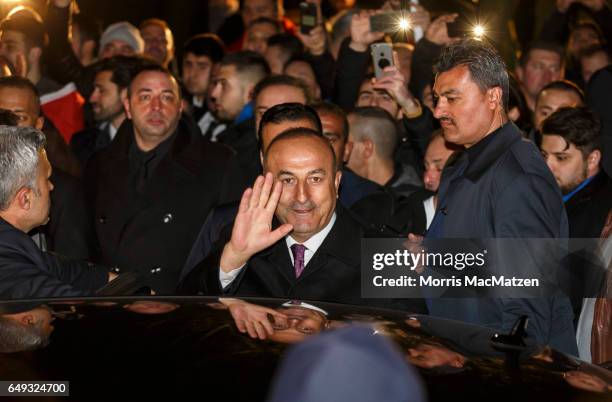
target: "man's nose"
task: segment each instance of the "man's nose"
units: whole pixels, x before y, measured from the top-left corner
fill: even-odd
[[[151,108],[155,110],[159,110],[160,109],[162,104],[161,99],[159,96],[154,96],[151,101]]]
[[[434,117],[437,119],[441,119],[439,118],[444,117],[445,110],[446,108],[444,103],[441,99],[436,102],[434,102]]]
[[[298,202],[303,203],[307,201],[308,199],[308,191],[306,183],[302,182],[299,182],[297,186],[296,193],[296,198]]]

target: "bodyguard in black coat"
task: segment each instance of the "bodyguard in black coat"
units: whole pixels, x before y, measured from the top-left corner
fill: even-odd
[[[92,206],[94,222],[101,262],[117,267],[120,271],[133,270],[156,274],[152,280],[152,288],[159,294],[169,294],[175,291],[181,269],[201,226],[210,210],[215,206],[237,199],[244,188],[244,181],[230,148],[203,140],[197,127],[180,119],[180,98],[176,82],[167,71],[154,67],[143,71],[133,79],[130,89],[131,97],[127,103],[129,119],[120,128],[114,141],[92,159],[85,176],[88,197]],[[141,148],[142,144],[151,144],[145,152]]]

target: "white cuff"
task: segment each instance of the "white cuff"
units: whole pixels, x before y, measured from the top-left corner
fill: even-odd
[[[232,283],[245,266],[246,264],[240,267],[230,271],[231,272],[226,272],[219,268],[219,278],[222,288],[224,289]]]

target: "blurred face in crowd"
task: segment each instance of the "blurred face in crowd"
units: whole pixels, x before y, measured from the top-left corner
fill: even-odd
[[[278,33],[277,27],[267,22],[263,22],[252,25],[247,31],[246,39],[242,50],[249,50],[254,51],[264,56],[267,48],[267,40],[272,36]]]
[[[598,34],[594,28],[590,26],[580,26],[572,31],[569,39],[568,46],[569,53],[574,57],[577,57],[581,51],[589,47],[600,44],[600,39]]]
[[[594,175],[599,172],[600,150],[595,150],[585,158],[582,152],[571,143],[568,143],[562,136],[547,133],[543,133],[541,147],[542,154],[547,164],[554,176],[563,194],[568,194],[586,179]]]
[[[582,104],[580,97],[572,91],[568,91],[559,89],[549,89],[541,92],[537,98],[536,107],[534,115],[534,124],[537,129],[540,129],[542,122],[551,114],[562,107],[576,107]]]
[[[362,84],[360,88],[356,105],[358,107],[364,107],[369,106],[382,108],[388,112],[393,116],[397,118],[400,112],[400,108],[391,95],[386,90],[373,89],[370,80],[366,79]]]
[[[309,90],[310,95],[313,100],[317,101],[321,99],[321,90],[311,65],[304,61],[298,60],[292,62],[285,66],[284,70],[284,74],[288,75],[301,80],[305,83]]]
[[[132,56],[136,55],[136,53],[132,46],[125,42],[120,40],[115,39],[107,43],[100,51],[99,59],[104,59],[119,55],[128,56]]]
[[[326,317],[321,313],[317,311],[302,307],[294,306],[296,307],[283,307],[275,309],[279,312],[287,316],[287,319],[282,319],[275,316],[273,325],[274,333],[268,337],[270,340],[282,343],[296,343],[302,341],[308,336],[319,333],[323,330],[327,321]]]
[[[54,319],[49,308],[45,306],[41,306],[28,311],[12,314],[6,314],[1,317],[10,319],[26,327],[38,327],[43,333],[48,338],[54,329],[53,325],[51,325]]]
[[[26,89],[10,87],[0,88],[0,108],[12,111],[14,113],[18,116],[18,125],[24,127],[33,127],[39,129],[41,129],[44,123],[44,118],[40,114],[36,95],[30,91]]]
[[[348,133],[343,134],[344,127],[343,126],[343,119],[338,115],[319,109],[318,114],[322,124],[323,130],[323,134],[330,142],[335,152],[338,169],[340,170],[344,163],[348,161],[350,156],[353,144],[352,142],[348,143],[344,135],[348,135]]]
[[[4,56],[16,70],[19,75],[24,76],[27,72],[28,67],[32,65],[37,64],[40,56],[41,50],[40,48],[28,48],[26,41],[26,37],[22,32],[7,30],[0,32],[0,55]]]
[[[333,153],[328,144],[321,138],[307,137],[298,137],[277,142],[271,145],[268,150],[264,170],[273,174],[276,180],[280,181],[283,187],[281,196],[275,214],[282,223],[289,223],[293,225],[293,230],[290,235],[297,241],[302,243],[324,228],[329,222],[334,212],[341,173],[336,171]]]
[[[244,24],[247,28],[251,23],[253,21],[261,17],[266,17],[275,20],[279,19],[278,12],[276,5],[276,0],[244,0],[243,5],[241,10],[241,14]]]
[[[232,121],[237,118],[244,107],[250,100],[252,90],[254,85],[248,85],[242,77],[237,73],[235,65],[224,65],[219,68],[218,74],[215,74],[210,95],[213,101],[217,116],[220,120],[228,122]]]
[[[137,75],[133,80],[130,87],[130,97],[124,103],[127,114],[133,121],[135,136],[139,146],[144,152],[152,149],[172,135],[178,124],[182,108],[181,98],[177,82],[170,76],[162,72],[154,71],[146,71]]]
[[[588,57],[582,57],[580,60],[582,76],[585,83],[588,83],[593,74],[603,68],[611,64],[611,59],[609,55],[604,51],[600,51]]]
[[[439,120],[445,138],[448,142],[469,147],[481,140],[490,132],[495,123],[500,112],[502,92],[499,87],[491,88],[483,92],[473,80],[467,66],[459,65],[445,72],[437,74],[433,90],[435,102],[434,116]]]
[[[204,55],[200,56],[196,55],[193,53],[187,53],[183,59],[182,68],[182,76],[183,82],[188,92],[192,95],[197,97],[201,97],[205,96],[208,90],[213,64],[210,58]]]
[[[124,114],[123,102],[122,100],[120,91],[117,85],[111,81],[112,77],[112,71],[100,71],[96,76],[94,82],[94,90],[91,95],[89,100],[92,106],[95,119],[99,122],[110,121]]]
[[[270,68],[272,74],[277,75],[282,74],[285,63],[288,61],[289,56],[285,54],[281,46],[279,45],[272,46],[268,46],[265,52],[264,56]]]
[[[437,192],[439,187],[441,174],[448,159],[454,151],[446,147],[446,144],[443,136],[435,136],[430,142],[426,150],[424,158],[424,165],[425,169],[423,177],[424,186],[428,191]]]
[[[173,57],[173,38],[170,29],[166,28],[159,24],[152,23],[143,27],[140,32],[145,43],[144,54],[154,60],[161,65],[166,67]]]
[[[270,108],[277,105],[285,103],[295,103],[306,104],[307,100],[302,89],[293,86],[285,85],[273,85],[275,86],[270,86],[264,89],[260,92],[255,100],[255,113],[256,127],[259,127],[259,124],[264,113]]]
[[[535,98],[544,86],[553,81],[559,80],[563,78],[563,74],[562,61],[560,56],[557,52],[541,49],[535,49],[531,51],[527,61],[524,66],[517,67],[517,76],[522,84],[524,89],[531,98]]]

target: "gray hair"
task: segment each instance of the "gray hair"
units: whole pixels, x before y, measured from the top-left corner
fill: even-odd
[[[49,343],[49,335],[44,331],[42,322],[39,322],[32,326],[23,325],[10,318],[0,316],[0,353],[12,353],[25,351],[29,351],[44,347]]]
[[[37,192],[39,191],[37,184],[37,173],[39,158],[39,152],[45,147],[45,135],[40,131],[33,128],[25,127],[0,126],[0,210],[4,210],[8,208],[17,191],[23,187],[27,187],[32,189]]]
[[[466,39],[459,42],[446,46],[442,51],[434,67],[436,74],[448,71],[455,67],[462,65],[466,66],[469,70],[472,80],[477,84],[483,93],[491,88],[498,87],[502,88],[502,106],[504,111],[507,111],[509,96],[509,81],[507,69],[503,60],[495,48],[486,42],[474,39]]]

